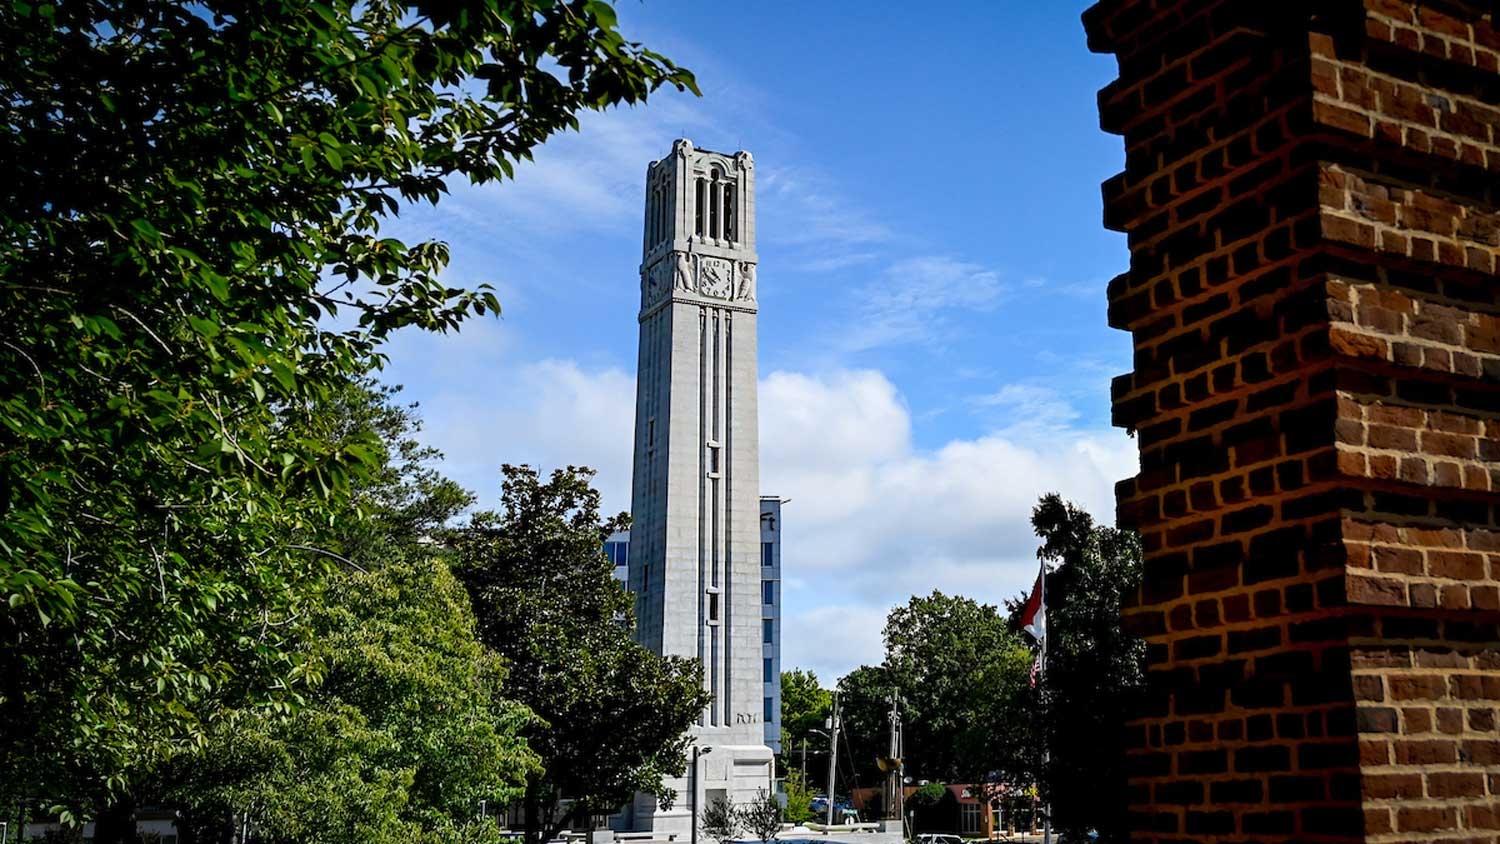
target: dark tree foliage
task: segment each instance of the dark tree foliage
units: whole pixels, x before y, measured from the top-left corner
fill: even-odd
[[[874,760],[888,754],[889,694],[898,691],[902,700],[906,774],[916,779],[974,783],[1023,783],[1028,780],[1036,745],[1029,730],[1027,677],[1031,659],[1026,647],[996,607],[935,591],[890,611],[885,628],[886,658],[880,667],[861,667],[842,679],[844,723],[859,785],[873,785],[882,781]]]
[[[832,693],[822,687],[816,674],[810,670],[794,669],[781,673],[781,717],[783,754],[793,754],[799,750],[804,740],[814,741],[820,738],[814,731],[823,729],[831,711]]]
[[[698,822],[704,835],[715,842],[727,842],[737,837],[743,826],[739,809],[728,796],[715,798],[702,809]]]
[[[753,840],[771,843],[777,838],[782,820],[782,811],[780,805],[767,789],[761,788],[754,799],[747,804],[739,807],[738,812],[741,824]]]
[[[859,666],[839,680],[842,725],[840,770],[841,792],[847,794],[850,787],[868,787],[880,784],[882,775],[877,766],[877,758],[887,755],[889,744],[889,697],[896,687],[890,674],[883,666]],[[825,737],[822,741],[823,763],[809,768],[809,779],[826,787],[826,754],[828,743]],[[925,766],[922,748],[908,732],[906,743],[908,758],[916,754],[915,766],[909,764],[908,771],[918,770],[917,766]],[[844,764],[846,759],[852,760],[853,771]]]
[[[1042,775],[1043,796],[1052,806],[1055,826],[1064,834],[1079,835],[1094,828],[1105,842],[1127,842],[1123,720],[1134,705],[1143,681],[1145,643],[1127,635],[1121,627],[1120,602],[1138,586],[1143,562],[1137,534],[1095,524],[1086,512],[1051,494],[1043,497],[1033,511],[1033,525],[1042,542],[1037,555],[1055,568],[1047,575],[1048,648],[1042,726],[1051,758]]]
[[[396,402],[401,388],[378,384],[371,379],[362,379],[333,394],[316,417],[324,436],[345,439],[363,435],[372,436],[380,443],[382,460],[350,485],[349,505],[352,517],[335,520],[327,529],[331,549],[352,560],[381,559],[393,549],[408,550],[422,546],[427,554],[438,554],[443,550],[429,541],[442,534],[443,529],[476,501],[473,494],[435,469],[443,454],[416,439],[422,427],[416,404],[402,405]]]
[[[575,819],[612,812],[639,793],[651,793],[669,805],[677,796],[664,787],[663,779],[686,769],[687,731],[710,703],[698,661],[655,654],[632,640],[633,602],[602,553],[605,538],[626,524],[625,514],[601,521],[598,494],[590,485],[592,470],[573,467],[556,471],[545,482],[531,467],[506,465],[501,512],[478,514],[470,526],[455,532],[456,570],[470,592],[484,643],[504,657],[509,670],[508,693],[543,720],[523,732],[545,771],[528,779],[523,800],[528,843],[551,841]],[[557,811],[562,797],[572,800],[565,810]]]
[[[317,673],[300,642],[332,551],[318,544],[342,503],[381,464],[369,437],[345,438],[317,428],[315,407],[381,361],[381,343],[404,326],[444,331],[499,307],[491,292],[450,288],[439,278],[448,249],[438,242],[407,244],[380,234],[404,201],[437,201],[452,182],[503,179],[548,136],[576,126],[579,111],[637,102],[661,85],[695,89],[691,75],[619,36],[612,7],[597,0],[201,0],[18,0],[0,4],[0,597],[0,759],[27,761],[0,766],[0,794],[62,795],[77,808],[98,800],[177,751],[195,746],[220,707],[284,708]]]

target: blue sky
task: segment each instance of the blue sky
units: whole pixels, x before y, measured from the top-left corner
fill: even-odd
[[[1111,58],[1088,53],[1079,17],[1087,2],[971,2],[932,12],[886,2],[707,4],[660,0],[620,0],[622,30],[696,72],[704,97],[663,93],[644,106],[584,117],[580,131],[550,141],[510,184],[456,188],[438,209],[411,209],[391,231],[407,239],[438,238],[452,246],[451,283],[495,285],[505,313],[452,336],[400,335],[385,377],[422,406],[426,439],[447,454],[445,470],[489,503],[497,499],[500,462],[594,466],[609,510],[628,509],[642,186],[646,163],[667,153],[675,136],[721,152],[747,148],[756,156],[760,308],[762,492],[793,498],[785,510],[783,665],[810,667],[828,682],[860,663],[878,661],[884,615],[891,606],[935,587],[993,602],[1028,589],[1035,575],[1035,543],[1026,520],[1038,493],[1056,490],[1112,521],[1111,484],[1135,471],[1133,443],[1108,423],[1108,380],[1129,368],[1129,338],[1105,325],[1105,284],[1128,262],[1123,237],[1103,230],[1098,186],[1123,164],[1120,140],[1098,131],[1094,94],[1115,75]]]

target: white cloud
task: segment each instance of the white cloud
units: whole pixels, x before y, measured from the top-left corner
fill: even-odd
[[[788,245],[816,245],[820,255],[826,256],[830,249],[881,243],[891,240],[892,233],[888,226],[873,219],[862,209],[851,204],[818,173],[783,162],[757,160],[759,165],[756,182],[758,215],[762,221],[758,231],[766,241]]]
[[[852,667],[851,659],[856,658],[866,662],[877,659],[883,651],[882,632],[889,607],[864,604],[826,604],[790,614],[783,611],[782,628],[783,650],[782,659],[783,671],[796,667],[814,671],[825,688],[829,688]]]
[[[484,391],[472,390],[472,377],[459,380],[435,393],[422,406],[427,425],[423,439],[445,453],[444,473],[480,495],[481,506],[493,506],[499,495],[501,463],[532,464],[547,472],[568,465],[586,465],[599,471],[595,482],[602,495],[604,515],[629,509],[635,396],[633,375],[614,368],[587,372],[572,361],[546,360],[487,371]]]
[[[760,384],[762,492],[792,499],[785,509],[783,665],[814,668],[829,683],[858,664],[880,661],[881,631],[888,608],[937,588],[995,604],[1024,590],[1034,577],[1036,540],[1029,526],[1029,512],[1040,494],[1056,491],[1112,524],[1114,482],[1136,472],[1135,444],[1119,432],[1067,429],[1060,399],[1038,388],[1012,384],[995,391],[991,431],[925,451],[914,446],[911,413],[896,386],[881,371],[839,370],[826,373],[772,372]],[[430,424],[423,438],[448,454],[444,471],[494,505],[501,462],[532,463],[547,470],[571,463],[596,467],[606,513],[629,508],[634,392],[634,377],[618,368],[587,369],[572,361],[546,360],[492,369],[485,392],[471,390],[472,375],[455,377],[427,400],[423,411]],[[1023,424],[1039,405],[1059,423],[1043,432]]]
[[[997,419],[994,432],[924,451],[912,446],[910,415],[893,385],[880,372],[864,371],[823,375],[772,373],[761,393],[763,489],[793,499],[784,511],[783,574],[806,585],[787,594],[784,665],[812,664],[836,675],[881,657],[880,629],[887,608],[935,588],[995,604],[1024,590],[1034,577],[1036,540],[1029,526],[1030,511],[1041,494],[1054,491],[1092,511],[1101,522],[1113,522],[1113,483],[1136,472],[1135,445],[1121,433],[1053,428],[1043,437],[1024,424],[1025,402],[1010,404],[1011,412]],[[1032,388],[996,393],[1019,399],[1040,397]],[[825,646],[824,642],[838,642],[842,652]],[[826,607],[830,595],[844,603]]]
[[[985,409],[997,408],[1009,422],[1005,430],[1013,435],[1036,434],[1068,425],[1078,418],[1078,412],[1060,395],[1053,389],[1029,384],[1006,384],[995,392],[976,399],[976,404]]]
[[[509,232],[518,228],[535,232],[576,236],[582,232],[625,230],[640,225],[646,165],[669,152],[673,139],[698,132],[719,136],[716,122],[697,102],[669,90],[652,96],[649,107],[617,107],[604,112],[587,112],[580,117],[580,131],[558,134],[536,149],[534,161],[518,164],[514,180],[475,186],[455,186],[454,195],[442,202],[440,213],[451,214],[467,226],[490,232]]]
[[[941,338],[952,313],[961,310],[967,312],[988,310],[997,304],[1007,292],[998,273],[985,267],[946,256],[926,256],[900,260],[887,268],[880,279],[855,291],[861,302],[861,317],[841,336],[841,351],[856,352],[894,344],[931,342]]]

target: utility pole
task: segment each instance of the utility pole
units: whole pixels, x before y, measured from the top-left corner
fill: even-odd
[[[1048,630],[1045,630],[1040,642],[1040,658],[1041,666],[1040,675],[1044,706],[1046,698],[1045,692],[1046,684]],[[1052,843],[1050,816],[1050,793],[1044,807],[1043,825],[1044,835],[1044,844]],[[1050,749],[1048,745],[1048,737],[1044,726],[1043,733],[1043,773],[1045,779],[1050,765]],[[1041,579],[1042,606],[1046,606],[1046,576],[1045,563],[1043,563],[1043,572]]]
[[[804,736],[802,740],[801,757],[801,776],[805,788],[806,786],[807,749],[807,738]]]
[[[836,797],[836,768],[838,737],[841,726],[840,715],[841,714],[839,693],[834,691],[832,716],[829,722],[830,748],[826,820],[828,827],[833,825]]]
[[[904,819],[903,805],[904,801],[903,776],[904,764],[902,760],[902,725],[899,693],[893,691],[890,697],[891,709],[889,715],[890,726],[887,764],[888,768],[885,807],[885,819],[900,821]]]

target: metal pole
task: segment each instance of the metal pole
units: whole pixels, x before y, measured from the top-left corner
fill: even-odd
[[[833,701],[833,709],[829,732],[831,744],[829,761],[828,790],[828,798],[826,814],[826,824],[832,827],[836,797],[836,767],[838,736],[840,728],[840,702],[839,693],[835,691]]]
[[[690,837],[690,844],[697,844],[698,830],[698,800],[697,796],[698,782],[698,767],[699,747],[695,744],[692,749],[690,797],[691,812],[690,823],[691,832]]]
[[[889,715],[888,757],[891,767],[887,774],[885,816],[887,820],[900,818],[900,783],[898,765],[895,760],[899,759],[898,737],[900,726],[900,718],[897,693],[892,692],[890,696],[891,709]]]
[[[1050,631],[1046,629],[1050,624],[1043,627],[1044,634],[1040,643],[1040,659],[1041,663],[1040,680],[1044,702],[1045,697],[1047,662],[1047,642],[1050,637]],[[1043,779],[1045,780],[1050,762],[1050,756],[1047,714],[1045,704],[1042,709],[1043,713]],[[1050,793],[1044,805],[1044,844],[1051,844],[1050,805]],[[1042,607],[1046,612],[1046,568],[1043,562],[1041,579]]]
[[[897,726],[896,743],[897,757],[900,761],[897,766],[897,783],[896,790],[897,810],[896,817],[903,822],[903,838],[907,837],[907,830],[905,826],[906,816],[904,802],[904,788],[906,781],[904,774],[904,723],[900,722],[899,708],[897,714],[898,721]],[[897,700],[900,700],[899,693],[897,693]]]

